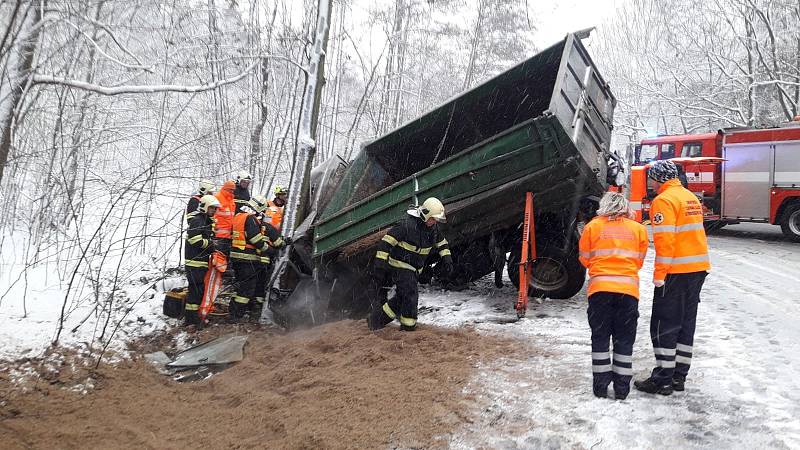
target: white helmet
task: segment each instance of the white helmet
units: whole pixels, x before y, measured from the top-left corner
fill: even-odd
[[[446,220],[444,207],[440,200],[434,197],[430,197],[424,201],[422,205],[419,208],[419,212],[423,220],[426,221],[430,218],[434,218],[438,222],[444,223]]]
[[[268,202],[266,198],[262,195],[255,195],[250,199],[249,204],[257,213],[262,213],[266,210],[268,206]]]
[[[203,195],[212,194],[213,194],[214,190],[215,190],[215,186],[213,182],[208,180],[202,180],[199,184],[199,193]]]
[[[211,195],[204,195],[200,200],[198,207],[198,211],[204,214],[208,212],[208,207],[220,207],[221,205],[217,198]]]
[[[240,181],[245,180],[250,181],[252,180],[252,176],[249,172],[242,170],[237,174],[236,181],[237,185]]]

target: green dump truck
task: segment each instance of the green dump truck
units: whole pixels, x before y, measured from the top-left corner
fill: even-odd
[[[452,248],[456,270],[448,277],[439,276],[434,258],[422,276],[423,281],[434,278],[446,286],[457,286],[493,273],[501,273],[505,263],[512,282],[517,283],[525,191],[534,192],[537,251],[530,291],[532,295],[567,299],[580,291],[586,275],[577,258],[577,226],[596,209],[596,201],[618,175],[615,155],[609,152],[613,114],[616,101],[576,34],[569,34],[563,41],[364,146],[351,163],[332,159],[313,171],[311,183],[311,213],[297,230],[290,275],[282,280],[280,290],[273,292],[270,305],[279,322],[328,320],[332,317],[364,315],[370,303],[367,286],[376,245],[391,225],[403,217],[409,208],[434,195],[445,204],[448,221],[441,227]]]

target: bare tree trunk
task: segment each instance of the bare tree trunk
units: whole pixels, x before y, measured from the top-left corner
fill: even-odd
[[[6,74],[0,81],[0,181],[2,181],[4,171],[11,149],[15,126],[15,112],[23,98],[23,94],[30,80],[35,51],[41,28],[35,26],[41,19],[39,6],[44,7],[44,1],[40,5],[29,1],[22,18],[18,33],[13,37],[6,59]],[[13,18],[11,27],[13,29]]]
[[[470,55],[467,68],[464,82],[462,88],[463,90],[467,90],[472,84],[474,76],[475,65],[477,57],[477,52],[480,42],[482,24],[484,16],[485,6],[486,0],[478,0],[479,3],[478,8],[478,14],[473,32],[473,36]]]

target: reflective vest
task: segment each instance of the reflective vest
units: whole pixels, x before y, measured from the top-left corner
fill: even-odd
[[[276,206],[273,201],[269,200],[268,203],[268,214],[272,225],[276,230],[280,231],[283,214],[283,207]]]
[[[216,226],[215,230],[217,238],[231,239],[232,235],[232,224],[236,208],[232,193],[222,190],[214,196],[219,200],[220,205],[214,217],[216,220]]]
[[[232,247],[239,250],[254,250],[255,246],[248,242],[247,243],[246,236],[245,224],[249,214],[247,213],[240,213],[234,216],[232,227]]]
[[[707,241],[703,223],[703,207],[695,195],[683,187],[678,179],[672,179],[663,184],[659,190],[659,194],[652,202],[650,212],[656,256],[653,280],[665,280],[665,275],[706,271],[710,269]]]
[[[579,242],[579,258],[582,264],[587,268],[590,277],[588,291],[589,296],[597,292],[607,292],[627,294],[639,299],[639,280],[638,273],[643,264],[649,243],[646,228],[639,223],[623,217],[613,218],[598,216],[592,220],[585,226]]]

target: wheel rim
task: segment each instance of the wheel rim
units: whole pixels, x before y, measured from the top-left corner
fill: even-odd
[[[788,223],[790,231],[795,235],[800,237],[800,210],[795,210],[790,216]]]
[[[537,258],[534,264],[531,279],[529,285],[535,289],[550,292],[563,288],[568,283],[568,277],[566,269],[560,261],[547,257]]]

